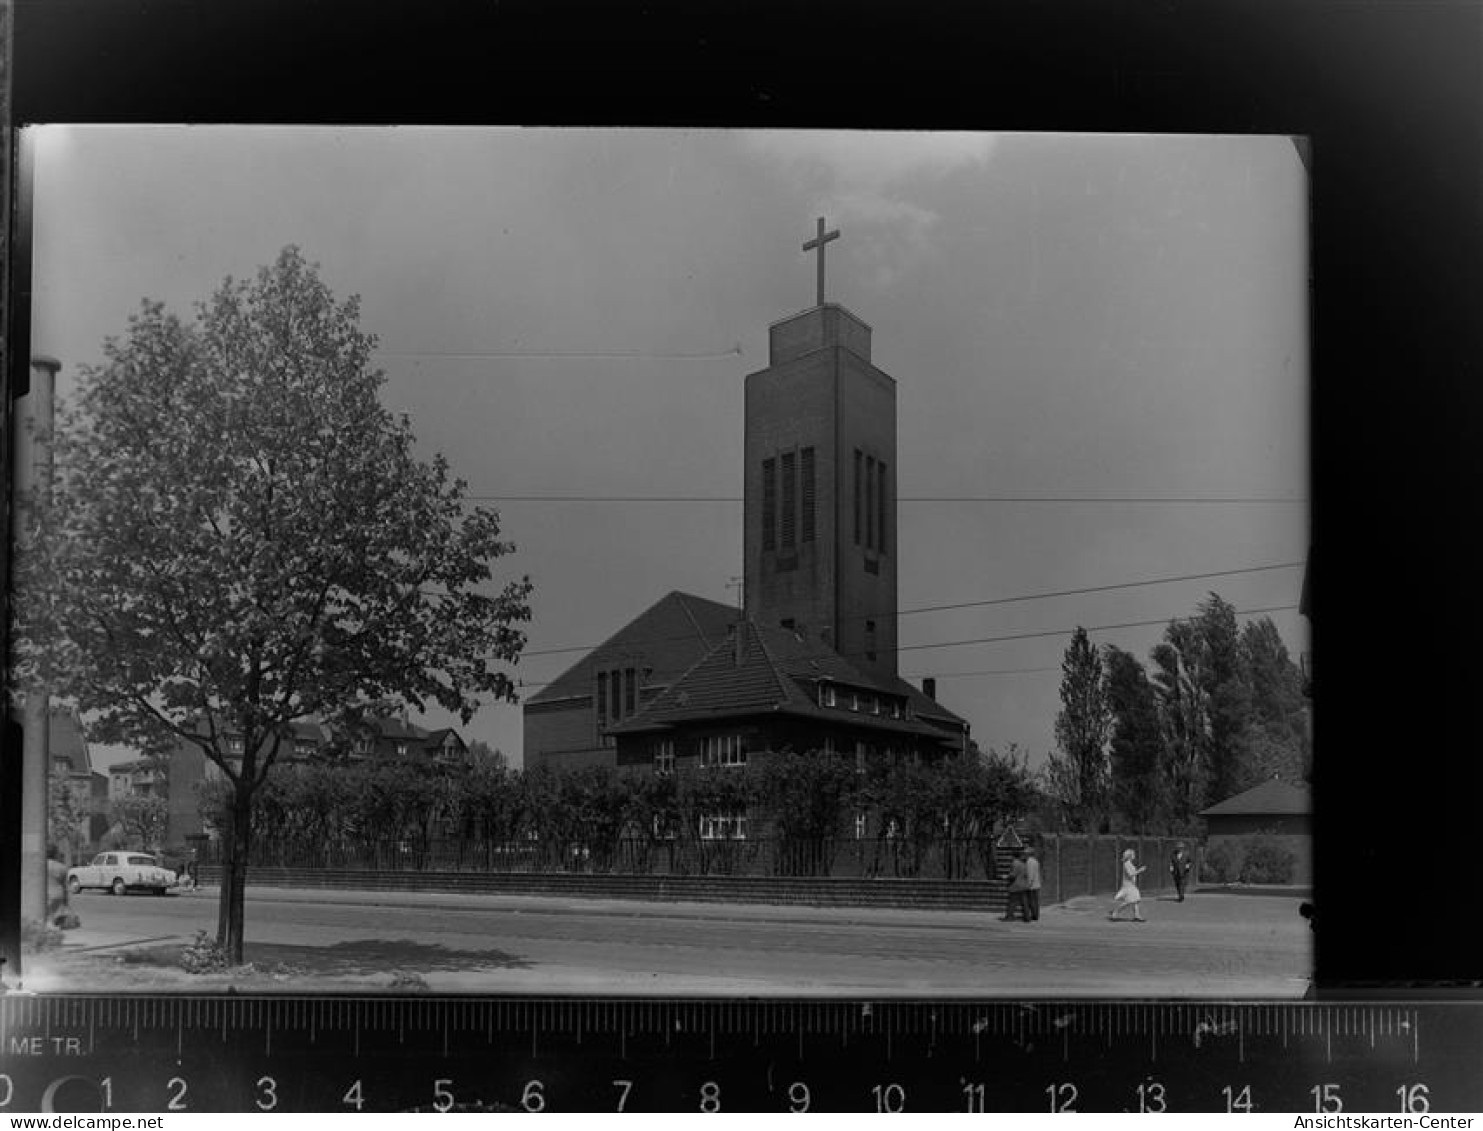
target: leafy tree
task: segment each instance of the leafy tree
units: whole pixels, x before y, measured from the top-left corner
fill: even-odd
[[[1168,819],[1168,784],[1164,763],[1164,744],[1154,687],[1141,663],[1132,654],[1109,644],[1104,650],[1106,696],[1112,719],[1109,750],[1112,802],[1123,832],[1140,833],[1162,831]]]
[[[234,963],[242,959],[244,874],[252,836],[252,801],[292,736],[290,721],[315,715],[335,725],[368,710],[435,704],[468,720],[483,699],[512,700],[513,682],[491,665],[518,658],[531,585],[523,578],[488,592],[493,562],[514,548],[500,539],[496,513],[465,507],[465,488],[442,457],[418,460],[408,420],[391,416],[377,400],[383,377],[370,363],[376,340],[359,328],[358,300],[338,301],[296,249],[289,248],[251,281],[226,280],[189,323],[146,300],[123,337],[106,342],[102,366],[83,369],[76,404],[59,415],[54,502],[38,538],[21,629],[28,663],[40,664],[59,691],[98,715],[97,739],[160,745],[179,740],[198,745],[230,783],[218,939]]]
[[[1251,688],[1251,717],[1244,760],[1249,780],[1265,780],[1277,774],[1290,782],[1306,779],[1310,773],[1311,753],[1308,725],[1309,703],[1303,691],[1302,676],[1270,618],[1264,617],[1243,626],[1241,644]]]
[[[1204,662],[1202,670],[1207,704],[1209,731],[1207,803],[1213,803],[1233,795],[1252,784],[1244,763],[1252,708],[1251,684],[1234,607],[1213,592],[1197,608],[1193,626],[1202,643]]]
[[[149,851],[155,851],[161,847],[166,832],[168,817],[168,803],[163,797],[155,796],[122,797],[110,803],[110,819],[121,831],[126,845]]]
[[[1151,650],[1152,682],[1155,686],[1164,745],[1165,765],[1171,818],[1176,828],[1187,829],[1193,825],[1205,803],[1208,776],[1209,724],[1205,649],[1202,639],[1189,621],[1174,621],[1166,628],[1164,640]]]
[[[1063,658],[1061,690],[1062,708],[1054,722],[1058,753],[1053,754],[1049,765],[1049,780],[1071,823],[1088,831],[1100,831],[1107,823],[1110,783],[1107,745],[1113,719],[1107,697],[1101,653],[1090,643],[1086,630],[1078,626]]]

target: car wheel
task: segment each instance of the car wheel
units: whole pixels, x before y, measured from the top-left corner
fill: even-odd
[[[116,896],[123,896],[126,892],[126,886],[122,878],[115,878],[111,886],[112,894]]]
[[[81,891],[81,886],[76,877],[69,877],[67,883],[67,887],[70,895],[76,895]]]

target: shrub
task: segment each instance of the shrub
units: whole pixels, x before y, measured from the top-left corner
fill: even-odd
[[[1285,884],[1291,882],[1296,866],[1296,855],[1288,848],[1273,838],[1259,835],[1247,837],[1240,875],[1241,882],[1257,884]]]
[[[1204,855],[1202,870],[1199,878],[1202,882],[1221,883],[1230,883],[1239,880],[1244,855],[1243,846],[1238,842],[1222,839],[1212,846]]]
[[[221,946],[203,930],[197,930],[194,940],[181,951],[180,961],[182,968],[193,974],[206,974],[225,970],[228,965],[225,952]]]
[[[63,942],[62,931],[50,923],[44,923],[31,919],[23,919],[21,925],[20,940],[23,952],[40,953],[60,947]]]

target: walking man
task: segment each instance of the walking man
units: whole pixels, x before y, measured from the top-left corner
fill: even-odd
[[[1184,901],[1187,878],[1192,866],[1184,842],[1178,842],[1171,856],[1169,866],[1177,894],[1177,901]]]
[[[1040,914],[1040,895],[1042,883],[1040,863],[1036,857],[1034,848],[1031,846],[1024,850],[1027,886],[1025,894],[1027,918],[1031,921],[1038,921]]]

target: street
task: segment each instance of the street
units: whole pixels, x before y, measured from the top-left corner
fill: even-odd
[[[1197,891],[1185,902],[1145,900],[1146,923],[1108,922],[1104,898],[1084,898],[1045,908],[1038,923],[1005,922],[988,914],[860,908],[824,908],[258,888],[248,890],[246,960],[256,968],[250,983],[240,974],[190,975],[168,958],[201,929],[215,936],[217,891],[208,889],[161,898],[84,893],[72,901],[82,923],[59,950],[31,959],[25,988],[39,991],[260,989],[364,991],[416,987],[442,992],[889,996],[1149,996],[1294,998],[1304,993],[1312,962],[1311,936],[1295,895]]]

